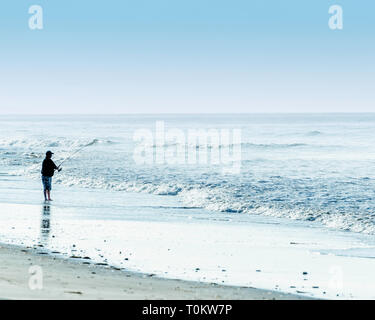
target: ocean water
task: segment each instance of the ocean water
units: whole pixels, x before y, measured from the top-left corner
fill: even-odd
[[[48,116],[0,116],[0,175],[5,176],[19,176],[36,181],[40,178],[40,168],[46,149],[55,152],[54,160],[58,164],[84,145],[91,144],[64,163],[62,172],[54,176],[54,183],[68,187],[78,186],[83,188],[112,190],[118,192],[146,193],[177,197],[186,208],[202,208],[214,212],[225,212],[234,215],[261,215],[314,222],[318,226],[369,234],[375,234],[375,114],[227,114],[223,115],[146,115]],[[134,133],[141,129],[154,133],[158,121],[163,121],[166,130],[177,129],[185,133],[192,129],[208,130],[241,129],[240,155],[240,173],[223,172],[221,164],[195,164],[139,163],[133,159],[138,142],[134,140]],[[169,142],[163,148],[174,147],[177,143]],[[155,142],[146,147],[155,151]],[[197,145],[197,150],[203,146]]]
[[[0,242],[29,247],[38,252],[62,255],[66,257],[90,257],[90,263],[103,263],[118,268],[165,277],[232,285],[249,286],[325,298],[375,298],[375,241],[373,237],[375,230],[374,214],[375,114],[336,114],[272,115],[142,115],[98,116],[0,116]],[[40,175],[41,166],[46,150],[55,151],[54,160],[58,165],[65,160],[62,172],[55,175],[52,196],[54,200],[51,205],[44,203]],[[189,140],[189,130],[230,132],[229,138],[195,143]],[[144,154],[153,155],[144,163],[139,162],[137,132],[149,137],[141,149]],[[209,154],[207,163],[188,162],[191,151],[199,154],[203,149]],[[160,141],[160,123],[164,126],[165,139],[170,132],[178,133],[185,139]],[[215,161],[215,151],[228,151],[230,162]],[[170,162],[182,145],[186,153],[175,163]],[[240,130],[241,140],[234,139],[234,130]]]

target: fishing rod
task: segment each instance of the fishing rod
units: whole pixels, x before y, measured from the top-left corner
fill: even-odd
[[[62,161],[58,167],[59,169],[63,163],[70,159],[76,154],[87,147],[91,146],[92,145],[93,145],[99,141],[96,139],[93,140],[93,141],[83,146],[69,155],[69,156]]]

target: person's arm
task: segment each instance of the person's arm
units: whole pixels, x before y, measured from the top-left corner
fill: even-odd
[[[59,167],[57,167],[55,163],[51,160],[55,171],[56,169],[59,173],[62,169]]]

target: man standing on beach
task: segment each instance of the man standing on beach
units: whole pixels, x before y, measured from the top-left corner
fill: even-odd
[[[59,173],[62,169],[56,166],[52,159],[51,159],[53,154],[50,150],[46,152],[46,157],[43,162],[42,167],[42,172],[41,170],[42,176],[42,181],[44,189],[44,195],[45,201],[52,201],[51,197],[50,196],[50,192],[52,188],[52,178],[56,169]]]

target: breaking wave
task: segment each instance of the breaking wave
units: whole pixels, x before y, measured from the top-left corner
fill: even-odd
[[[147,173],[141,174],[134,172],[97,174],[99,173],[84,174],[76,172],[67,172],[55,176],[54,182],[69,187],[76,186],[90,188],[160,195],[178,196],[184,207],[195,208],[202,208],[212,211],[239,214],[251,214],[318,222],[332,228],[375,235],[375,213],[371,209],[374,201],[368,193],[362,192],[360,197],[355,195],[359,188],[375,188],[374,182],[367,178],[360,178],[349,181],[340,180],[334,181],[330,180],[294,179],[277,176],[270,177],[266,180],[258,180],[253,176],[246,176],[246,183],[232,179],[233,180],[213,178],[211,182],[204,177],[193,179],[182,174],[172,175],[160,173],[151,177]],[[23,174],[35,179],[39,179],[40,164],[35,164],[25,169],[17,170],[11,173]],[[328,190],[336,190],[334,194],[330,194]]]

